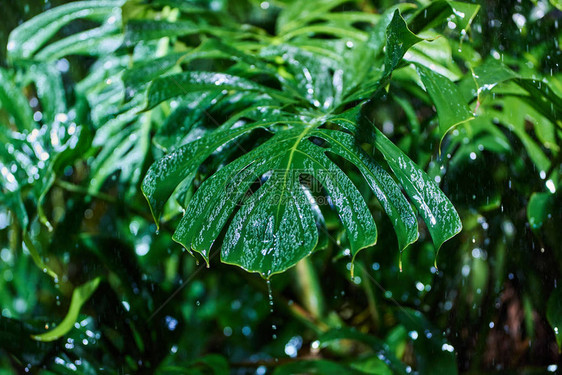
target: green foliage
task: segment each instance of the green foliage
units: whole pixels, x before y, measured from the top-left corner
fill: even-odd
[[[10,31],[5,67],[0,67],[0,140],[7,146],[0,151],[0,305],[1,367],[44,373],[177,373],[210,374],[236,373],[403,374],[451,374],[490,367],[483,363],[490,323],[503,317],[492,309],[517,277],[523,285],[514,306],[522,306],[526,336],[531,343],[540,338],[533,315],[548,319],[560,347],[557,279],[562,261],[558,250],[562,172],[562,83],[558,67],[560,35],[553,21],[537,12],[556,12],[557,2],[517,5],[503,23],[527,19],[518,39],[531,47],[501,54],[481,31],[490,25],[478,4],[441,0],[394,4],[388,1],[117,1],[76,1],[44,11]],[[529,251],[525,243],[538,246],[552,258],[548,263]],[[533,41],[531,31],[550,32],[555,40]],[[195,257],[184,256],[178,243]],[[447,253],[436,259],[442,246]]]

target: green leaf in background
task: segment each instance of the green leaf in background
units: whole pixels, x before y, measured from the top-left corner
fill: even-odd
[[[343,329],[336,329],[328,331],[319,337],[319,341],[325,346],[326,346],[335,341],[344,340],[351,340],[360,342],[365,344],[376,354],[378,359],[382,360],[386,367],[391,370],[395,374],[407,374],[406,366],[396,358],[396,354],[391,351],[389,346],[384,341],[379,339],[376,337],[363,333],[353,329],[341,328]]]
[[[465,101],[463,99],[455,84],[445,77],[420,64],[416,64],[417,71],[422,81],[436,108],[439,120],[439,130],[441,142],[448,131],[454,127],[465,122],[470,121],[474,117]]]
[[[288,98],[282,96],[282,93],[274,89],[268,88],[243,78],[221,73],[205,72],[186,72],[158,78],[150,84],[147,95],[147,109],[152,108],[163,101],[172,98],[188,94],[195,91],[204,91],[221,89],[226,90],[237,90],[245,92],[262,92],[278,99],[289,102]]]
[[[311,374],[336,375],[365,375],[365,372],[354,369],[353,367],[344,365],[337,362],[321,359],[317,360],[304,360],[278,366],[273,373],[273,375],[290,375],[302,373]]]
[[[550,0],[550,3],[559,10],[561,10],[562,12],[562,1],[560,0]]]
[[[33,119],[33,114],[27,100],[23,94],[20,88],[16,86],[13,75],[7,70],[0,68],[0,108],[8,112],[13,117],[14,125],[20,130],[26,130],[31,131],[35,126]]]
[[[548,118],[555,124],[562,128],[562,124],[559,120],[559,115],[562,111],[562,99],[557,90],[553,90],[547,79],[543,79],[521,75],[515,72],[499,61],[490,58],[481,65],[473,69],[471,75],[467,75],[461,86],[463,94],[467,100],[490,92],[497,86],[502,83],[506,83],[512,81],[526,91],[527,95],[514,94],[525,100],[539,112]]]
[[[98,277],[79,286],[74,289],[69,309],[64,319],[53,329],[42,334],[32,335],[32,338],[36,340],[45,342],[54,341],[67,334],[73,327],[78,318],[82,306],[87,301],[97,288],[101,279]]]
[[[93,1],[78,1],[54,8],[43,13],[33,19],[33,22],[28,22],[24,23],[11,32],[7,47],[9,57],[14,60],[31,58],[43,45],[65,25],[79,18],[95,20],[103,20],[112,16],[117,17],[112,13],[120,13],[120,7],[124,1],[118,0],[97,0]]]
[[[23,241],[34,262],[38,268],[45,272],[54,279],[58,279],[58,275],[51,268],[46,265],[38,251],[31,238],[27,230],[23,230],[22,237],[23,237]]]
[[[134,46],[139,42],[157,39],[165,37],[172,37],[200,33],[202,29],[191,21],[179,21],[175,22],[148,20],[131,20],[127,22],[125,29],[125,46]]]
[[[204,375],[220,375],[229,373],[229,365],[225,358],[219,355],[210,354],[194,360],[188,363],[180,363],[166,364],[161,366],[156,370],[155,375],[161,375],[190,374],[197,375],[199,374]]]
[[[405,309],[401,308],[398,312],[399,319],[409,332],[408,334],[413,344],[415,351],[417,363],[417,369],[421,375],[440,374],[449,374],[453,375],[458,374],[458,369],[455,357],[455,349],[443,337],[440,331],[436,329],[432,325],[421,312],[410,309]]]
[[[302,27],[308,23],[322,17],[332,9],[347,1],[344,0],[312,0],[304,3],[297,2],[295,1],[288,5],[280,14],[276,25],[277,33],[282,34],[295,29]]]
[[[562,353],[562,289],[558,287],[553,290],[548,300],[546,315],[547,319],[554,331],[559,350],[559,353]]]
[[[527,217],[530,225],[533,230],[537,230],[541,228],[543,224],[547,219],[549,214],[553,208],[554,198],[554,194],[547,192],[542,193],[534,193],[531,197],[528,204],[527,209]]]

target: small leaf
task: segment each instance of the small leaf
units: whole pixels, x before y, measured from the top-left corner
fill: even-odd
[[[273,375],[283,375],[306,374],[338,375],[365,375],[365,373],[340,363],[322,359],[317,360],[302,360],[292,363],[285,364],[277,367],[273,373]]]
[[[557,90],[553,90],[548,80],[523,76],[513,71],[499,61],[493,59],[489,59],[481,65],[473,69],[472,74],[466,77],[461,84],[461,89],[465,99],[469,100],[474,97],[478,97],[492,90],[501,83],[513,81],[524,90],[527,91],[528,95],[514,95],[520,97],[529,103],[533,108],[546,117],[553,123],[562,127],[562,123],[559,120],[559,115],[562,111],[562,99]]]
[[[9,38],[7,47],[8,53],[8,57],[12,59],[26,59],[30,58],[52,37],[64,26],[72,21],[81,18],[96,20],[102,20],[111,15],[114,11],[120,13],[120,7],[124,2],[120,0],[96,0],[94,1],[79,1],[66,4],[46,11],[19,26],[12,31]]]
[[[30,131],[35,128],[35,124],[33,120],[33,113],[26,98],[23,94],[21,89],[15,85],[13,75],[7,70],[0,68],[0,98],[1,108],[8,112],[13,117],[16,128],[21,131],[26,130]]]
[[[385,55],[385,75],[390,74],[397,66],[408,49],[417,43],[423,40],[409,30],[406,23],[400,14],[399,10],[396,10],[392,19],[386,31],[386,37],[387,39]]]
[[[314,20],[327,14],[330,10],[339,5],[346,2],[348,0],[311,0],[304,2],[293,2],[284,9],[279,16],[276,26],[278,34],[282,34],[301,27]]]
[[[429,28],[443,24],[448,19],[452,16],[452,20],[456,23],[459,30],[466,32],[479,10],[480,5],[456,1],[442,0],[433,1],[426,6],[420,9],[409,21],[409,27],[414,33],[419,33]]]
[[[158,104],[166,100],[171,98],[188,94],[195,91],[227,90],[263,92],[275,98],[284,101],[288,101],[281,92],[261,85],[247,79],[223,73],[203,72],[185,72],[155,79],[150,85],[147,94],[147,109],[153,108]]]
[[[536,230],[540,229],[545,221],[547,220],[549,212],[553,209],[554,195],[548,192],[542,193],[533,193],[530,198],[527,208],[527,217],[532,230]]]
[[[90,297],[94,293],[98,286],[101,279],[98,277],[74,289],[69,309],[67,314],[61,323],[53,329],[42,334],[36,335],[32,335],[32,338],[36,340],[45,342],[54,341],[67,334],[73,327],[78,318],[80,310],[83,305]]]
[[[447,78],[419,64],[416,64],[417,71],[422,81],[436,108],[439,120],[439,130],[441,142],[449,130],[458,125],[468,121],[474,118],[468,106],[462,97],[454,83]]]

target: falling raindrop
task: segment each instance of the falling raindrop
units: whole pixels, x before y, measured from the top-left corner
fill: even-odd
[[[273,313],[273,307],[274,303],[273,302],[273,298],[271,286],[271,282],[269,279],[265,282],[267,283],[268,295],[268,301],[270,308],[270,312]]]

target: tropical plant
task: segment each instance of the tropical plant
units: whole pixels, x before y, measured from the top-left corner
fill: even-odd
[[[462,343],[462,323],[472,319],[479,330],[494,318],[491,310],[477,316],[469,309],[446,321],[455,296],[481,307],[513,280],[510,268],[537,262],[522,251],[515,262],[506,261],[506,248],[525,238],[553,252],[548,288],[541,295],[531,296],[542,275],[531,273],[521,295],[528,338],[545,326],[533,321],[533,311],[549,321],[560,345],[557,277],[562,260],[557,249],[561,177],[562,85],[554,58],[561,54],[548,41],[508,57],[471,34],[480,5],[444,0],[409,3],[330,1],[90,1],[73,2],[46,11],[13,29],[7,43],[7,66],[0,69],[0,136],[7,147],[0,152],[0,228],[4,266],[0,350],[8,354],[2,365],[45,373],[84,372],[225,373],[238,367],[242,373],[410,373],[451,373],[483,367],[486,333],[477,337],[475,347]],[[530,22],[520,27],[538,27],[537,9],[555,14],[557,3],[519,6]],[[469,276],[471,287],[449,294],[443,285],[464,283]],[[497,170],[475,172],[490,160],[504,162]],[[477,192],[465,175],[487,182]],[[467,367],[461,360],[473,350],[478,355]],[[439,248],[460,232],[447,246],[449,251],[437,260]],[[229,265],[260,274],[267,283]],[[513,235],[527,224],[530,237]],[[455,330],[442,336],[444,321]],[[493,184],[509,184],[509,195]],[[194,256],[184,258],[177,243]],[[341,291],[353,302],[338,300]],[[224,342],[234,334],[238,341]]]

